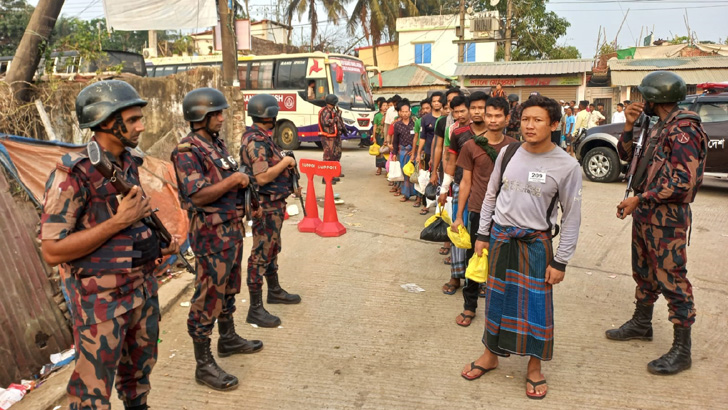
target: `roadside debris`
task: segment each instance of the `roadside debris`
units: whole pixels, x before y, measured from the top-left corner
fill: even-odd
[[[405,284],[401,285],[402,288],[411,293],[420,293],[425,291],[426,290],[413,283],[407,283],[409,284]]]

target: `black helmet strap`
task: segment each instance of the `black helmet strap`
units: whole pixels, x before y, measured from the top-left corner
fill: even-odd
[[[124,123],[123,118],[121,112],[117,111],[114,115],[114,122],[111,128],[109,129],[100,128],[101,131],[114,135],[124,146],[131,148],[136,148],[137,145],[130,140],[126,138],[123,134],[127,133],[128,130]]]
[[[219,132],[214,132],[209,128],[210,120],[210,113],[206,113],[205,117],[203,121],[202,120],[203,126],[196,128],[192,125],[194,123],[190,123],[191,130],[194,134],[195,133],[200,130],[204,130],[207,134],[216,139],[219,137]]]

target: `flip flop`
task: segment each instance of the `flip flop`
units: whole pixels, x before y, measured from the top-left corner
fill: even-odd
[[[450,253],[450,247],[444,247],[444,246],[440,248],[439,253],[441,255],[446,255]]]
[[[449,283],[444,284],[443,287],[443,293],[447,295],[451,295],[455,294],[457,290],[460,286],[456,286],[448,282]],[[446,291],[445,292],[444,287],[447,287],[448,290]]]
[[[452,262],[450,257],[448,257],[444,259],[443,262],[446,265],[451,265]]]
[[[461,376],[467,380],[471,381],[479,379],[481,377],[487,373],[495,369],[495,366],[494,368],[486,369],[482,367],[477,365],[476,366],[474,362],[471,362],[471,366],[470,370],[461,373]],[[482,373],[477,376],[473,377],[468,377],[467,374],[473,370],[480,370],[481,372]]]
[[[456,322],[459,326],[466,327],[470,326],[472,323],[472,321],[475,317],[475,315],[467,315],[463,313],[462,312],[459,316],[463,318],[463,320],[468,319],[470,319],[470,321],[468,324],[464,324],[457,322]]]
[[[485,298],[487,293],[487,290],[485,284],[480,284],[479,286],[479,290],[478,297],[481,298]]]
[[[429,209],[427,208],[423,209],[422,209],[419,214],[422,215],[427,215],[429,213]]]
[[[421,203],[417,202],[416,201],[413,205],[413,207],[420,207],[421,205]]]
[[[536,386],[542,385],[547,383],[545,379],[537,382],[533,382],[533,381],[527,378],[526,379],[527,383],[532,385],[533,389],[534,389],[534,393],[529,393],[527,388],[526,390],[526,394],[529,399],[540,400],[546,397],[548,390],[541,394],[536,393],[536,389],[535,391]]]

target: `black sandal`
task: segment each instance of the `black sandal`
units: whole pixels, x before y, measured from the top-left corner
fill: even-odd
[[[484,375],[489,372],[495,369],[496,367],[488,369],[486,369],[482,367],[477,365],[476,366],[474,362],[471,362],[471,369],[466,372],[461,373],[461,376],[467,380],[471,381],[476,380]],[[474,370],[480,370],[481,374],[472,378],[467,376],[467,372],[468,373]]]
[[[459,316],[463,318],[463,320],[468,319],[470,319],[470,322],[467,324],[456,323],[460,326],[465,327],[467,327],[471,325],[473,320],[475,317],[475,315],[466,315],[464,312],[459,315]]]

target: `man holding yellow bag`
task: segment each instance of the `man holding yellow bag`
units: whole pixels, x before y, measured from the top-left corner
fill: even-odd
[[[480,212],[494,166],[495,160],[500,150],[516,140],[502,133],[509,120],[509,104],[504,98],[488,98],[483,92],[474,92],[470,98],[469,112],[471,121],[469,133],[473,136],[463,146],[457,158],[457,164],[463,171],[462,178],[460,182],[459,203],[468,205],[468,228],[470,235],[470,246],[466,253],[466,261],[470,261],[474,254],[474,246],[480,220]],[[466,277],[463,290],[464,310],[456,318],[456,323],[461,326],[469,326],[475,316],[478,302],[480,283]],[[457,232],[459,228],[464,226],[464,206],[457,208],[455,220],[451,228],[452,232]]]

